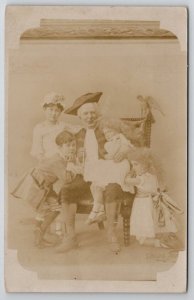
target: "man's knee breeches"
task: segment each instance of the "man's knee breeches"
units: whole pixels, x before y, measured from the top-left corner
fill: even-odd
[[[82,176],[76,176],[75,180],[71,183],[64,186],[61,191],[60,194],[60,198],[61,202],[67,202],[78,203],[83,200],[87,199],[88,197],[92,197],[91,194],[90,188],[90,184],[84,181]]]

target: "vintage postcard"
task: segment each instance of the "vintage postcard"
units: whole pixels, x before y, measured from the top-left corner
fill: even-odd
[[[5,216],[5,284],[7,292],[132,292],[185,293],[187,284],[187,78],[187,9],[182,7],[37,6],[7,6],[5,19],[6,77],[5,91],[6,121],[5,139],[6,143]]]

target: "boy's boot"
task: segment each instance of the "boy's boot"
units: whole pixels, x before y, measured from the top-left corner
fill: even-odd
[[[51,212],[45,216],[44,221],[43,221],[40,223],[39,224],[39,226],[36,226],[35,233],[35,245],[39,247],[44,246],[52,246],[54,242],[46,240],[44,237],[47,230],[51,224],[55,219],[59,213],[58,211],[54,211],[52,212]],[[41,221],[37,221],[39,222]]]

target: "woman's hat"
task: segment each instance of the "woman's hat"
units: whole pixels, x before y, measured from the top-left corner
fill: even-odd
[[[73,105],[64,112],[67,114],[77,115],[77,111],[83,104],[90,103],[97,103],[102,95],[104,93],[100,92],[95,92],[97,93],[88,93],[83,95],[75,100]]]
[[[53,92],[52,92],[48,94],[43,98],[43,100],[41,102],[41,106],[44,107],[46,105],[52,104],[55,105],[60,105],[64,110],[65,103],[65,99],[64,95]]]

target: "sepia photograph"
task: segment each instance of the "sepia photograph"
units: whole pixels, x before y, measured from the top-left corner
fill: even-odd
[[[187,254],[187,11],[185,7],[53,6],[22,6],[7,6],[5,18],[5,53],[6,57],[5,100],[5,257],[5,285],[8,292],[186,292]]]

